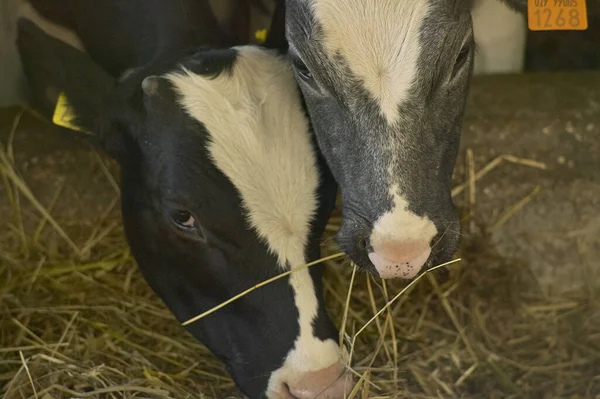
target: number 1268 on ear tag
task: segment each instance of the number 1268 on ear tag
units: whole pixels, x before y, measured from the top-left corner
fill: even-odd
[[[537,31],[570,30],[585,30],[588,28],[587,11],[585,0],[528,0],[528,25],[530,30]]]

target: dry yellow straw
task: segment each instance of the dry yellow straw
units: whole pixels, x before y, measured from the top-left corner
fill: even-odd
[[[203,318],[211,314],[257,289],[270,283],[287,276],[298,271],[303,270],[320,263],[343,256],[345,253],[338,253],[333,255],[328,256],[298,267],[269,279],[262,282],[248,289],[224,302],[197,316],[182,323],[182,326],[186,326]]]
[[[422,278],[426,275],[434,271],[444,267],[461,261],[461,258],[458,258],[451,261],[438,265],[427,270],[412,281],[403,289],[391,300],[384,306],[355,334],[352,340],[350,354],[349,358],[349,362],[351,362],[354,350],[355,343],[358,336],[375,320],[389,307],[398,299],[409,289],[413,286]]]

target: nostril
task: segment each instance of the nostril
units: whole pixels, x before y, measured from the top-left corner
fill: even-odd
[[[367,238],[360,238],[357,243],[357,246],[359,250],[365,250],[369,247],[368,246]]]
[[[367,257],[368,252],[372,250],[371,234],[372,232],[372,223],[353,212],[345,212],[342,224],[336,235],[336,241],[342,251],[346,253],[351,260],[361,267],[371,269],[369,260]]]

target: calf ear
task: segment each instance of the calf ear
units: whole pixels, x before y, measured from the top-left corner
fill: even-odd
[[[86,54],[50,36],[32,22],[26,19],[19,19],[18,24],[18,33],[17,44],[34,105],[46,116],[51,118],[59,100],[59,94],[63,93],[69,105],[69,109],[73,117],[72,123],[81,130],[89,132],[95,129],[102,117],[107,100],[115,85],[115,79],[99,66]]]
[[[528,0],[500,0],[509,6],[512,9],[520,13],[525,13],[527,12],[528,4]]]

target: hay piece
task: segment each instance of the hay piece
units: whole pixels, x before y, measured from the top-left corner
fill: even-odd
[[[406,291],[418,283],[420,279],[432,272],[462,260],[459,258],[454,260],[435,266],[429,269],[424,273],[415,278],[390,301],[383,306],[366,324],[362,326],[354,336],[352,340],[350,355],[349,359],[352,360],[352,354],[354,353],[354,349],[357,337],[374,321],[385,311],[397,300],[406,293]]]
[[[80,254],[80,250],[63,229],[54,219],[46,209],[36,198],[27,185],[18,175],[13,168],[9,160],[5,154],[5,151],[2,145],[0,145],[0,171],[12,181],[15,186],[19,189],[34,206],[38,211],[54,228],[79,257]]]
[[[357,265],[353,263],[352,274],[350,281],[349,289],[346,298],[344,305],[344,312],[342,318],[341,327],[339,333],[339,344],[341,348],[343,346],[344,338],[346,331],[346,327],[350,306],[350,302],[352,291],[354,284],[354,280],[356,275]]]
[[[527,204],[538,194],[541,189],[541,185],[537,185],[531,193],[519,201],[508,209],[492,226],[490,230],[494,230],[502,226],[512,217],[518,212]]]
[[[238,300],[257,289],[301,270],[304,270],[310,267],[324,262],[330,260],[341,257],[345,254],[341,253],[338,253],[314,261],[301,266],[295,267],[288,271],[280,274],[274,277],[257,284],[250,288],[214,307],[206,311],[201,314],[182,323],[182,327],[197,321],[219,310],[237,300]]]
[[[473,183],[478,181],[505,161],[508,162],[542,170],[546,170],[547,168],[546,164],[544,163],[529,159],[519,158],[509,154],[505,154],[497,157],[486,165],[473,176],[469,181]],[[470,183],[466,181],[466,183],[461,184],[452,189],[451,194],[453,198],[464,191],[464,189],[468,187]]]
[[[23,355],[22,351],[19,351],[19,355],[24,369],[26,373],[34,393],[34,398],[38,399],[38,396],[33,379],[29,370],[29,368],[25,359]]]

